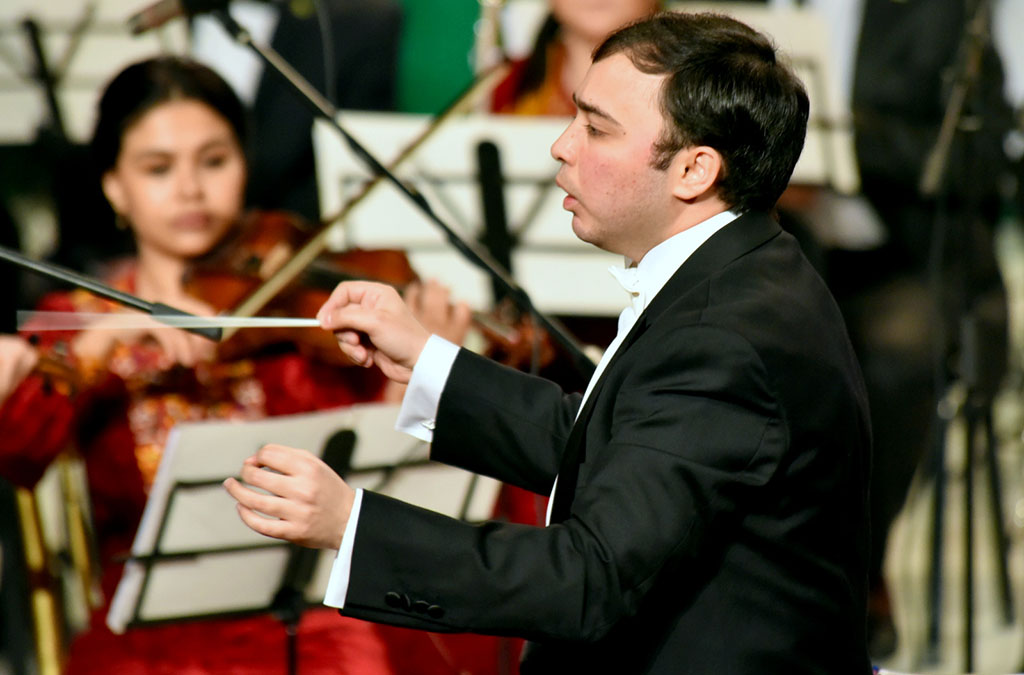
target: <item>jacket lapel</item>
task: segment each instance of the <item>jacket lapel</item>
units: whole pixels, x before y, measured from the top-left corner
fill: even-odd
[[[728,264],[778,235],[782,231],[777,222],[762,212],[753,212],[744,214],[717,232],[695,251],[679,268],[648,305],[605,368],[600,379],[595,385],[576,421],[567,441],[558,476],[558,482],[551,513],[551,522],[561,522],[569,517],[577,483],[580,464],[585,461],[586,431],[595,404],[609,375],[626,352],[666,309]]]

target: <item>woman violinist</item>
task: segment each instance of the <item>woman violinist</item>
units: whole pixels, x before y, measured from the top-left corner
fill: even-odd
[[[205,419],[252,419],[378,400],[385,394],[383,380],[371,370],[322,366],[294,349],[277,348],[257,356],[226,362],[216,360],[215,345],[203,338],[157,325],[127,329],[104,325],[103,319],[76,333],[40,332],[34,347],[20,337],[4,336],[0,344],[0,415],[0,470],[14,483],[31,487],[54,457],[71,444],[85,460],[103,572],[103,594],[109,600],[122,571],[119,562],[130,548],[169,429],[178,422]],[[230,87],[212,71],[185,58],[161,57],[130,65],[111,81],[101,98],[93,142],[104,193],[121,222],[132,229],[137,255],[111,267],[105,282],[121,290],[197,314],[214,314],[211,304],[188,293],[183,278],[190,263],[218,245],[241,218],[246,178],[244,110]],[[281,625],[269,616],[207,620],[134,628],[121,635],[112,635],[104,625],[106,606],[94,612],[90,628],[72,640],[68,673],[282,673],[286,641]],[[418,658],[424,672],[450,673],[459,653],[440,654],[427,635],[382,629],[344,618],[326,607],[305,612],[299,631],[301,672],[394,673],[389,653]],[[118,308],[84,290],[48,295],[38,309],[75,312],[115,312]],[[459,340],[469,321],[468,310],[453,311],[435,287],[418,293],[424,304],[440,309],[431,318]],[[76,372],[75,390],[33,371],[38,359],[60,359]]]

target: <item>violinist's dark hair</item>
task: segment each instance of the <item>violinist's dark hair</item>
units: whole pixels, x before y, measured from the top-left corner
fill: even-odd
[[[789,66],[777,58],[776,49],[766,36],[730,17],[712,13],[692,14],[665,12],[627,26],[613,34],[593,52],[595,62],[623,52],[637,69],[647,74],[666,75],[659,99],[666,128],[655,147],[654,167],[666,170],[679,149],[703,145],[716,149],[722,156],[724,168],[717,184],[718,197],[737,210],[771,210],[788,183],[804,143],[810,103],[805,88]]]
[[[548,49],[555,40],[560,29],[560,25],[554,15],[549,13],[540,28],[535,39],[533,47],[525,62],[523,73],[516,96],[520,97],[540,88],[543,83],[547,70]]]
[[[520,98],[540,88],[544,83],[548,68],[548,55],[549,47],[558,40],[561,29],[561,24],[552,12],[549,12],[537,32],[530,52],[525,59],[522,77],[518,84],[515,94],[516,98]],[[659,0],[654,4],[656,9],[664,4],[664,0]]]
[[[100,175],[113,168],[120,153],[124,134],[130,127],[151,109],[163,103],[178,100],[194,100],[205,104],[217,112],[229,123],[241,147],[245,148],[246,134],[246,115],[244,107],[231,87],[213,70],[193,60],[177,56],[160,56],[129,65],[111,80],[100,98],[91,149],[95,167]]]

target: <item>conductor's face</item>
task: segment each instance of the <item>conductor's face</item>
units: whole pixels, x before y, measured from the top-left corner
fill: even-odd
[[[573,232],[582,240],[637,261],[651,248],[665,239],[673,218],[675,206],[668,177],[672,173],[652,168],[653,147],[661,134],[663,120],[658,101],[664,76],[645,74],[636,69],[626,55],[618,53],[593,64],[574,96],[577,106],[577,116],[552,146],[552,156],[563,164],[557,176],[557,184],[568,193],[563,205],[572,215]]]

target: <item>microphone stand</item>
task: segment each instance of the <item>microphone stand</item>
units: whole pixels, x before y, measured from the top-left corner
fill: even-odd
[[[248,32],[234,20],[226,10],[216,10],[211,13],[238,43],[253,50],[257,56],[285,79],[302,100],[339,132],[353,152],[362,160],[375,176],[386,179],[417,206],[444,234],[452,246],[468,260],[491,277],[496,287],[500,287],[524,313],[530,314],[569,354],[575,367],[588,380],[595,370],[595,364],[584,352],[573,336],[562,325],[538,311],[529,296],[491,255],[460,236],[435,212],[421,193],[400,180],[344,129],[338,121],[338,109],[272,48],[256,43]]]
[[[942,208],[949,186],[950,157],[958,132],[967,146],[967,161],[977,164],[977,158],[971,154],[971,138],[963,135],[977,132],[978,123],[967,124],[971,116],[983,114],[971,108],[979,98],[985,50],[988,44],[991,9],[989,0],[977,0],[961,35],[960,52],[952,85],[937,138],[925,162],[918,186],[920,197],[934,201],[935,220],[929,257],[929,283],[932,288],[937,338],[933,348],[935,393],[941,397],[933,457],[934,484],[931,565],[928,594],[927,658],[937,662],[941,616],[944,513],[947,495],[946,458],[947,427],[957,416],[964,421],[966,432],[964,444],[963,557],[964,566],[963,595],[963,670],[971,673],[974,668],[974,470],[977,428],[983,431],[985,469],[988,475],[989,500],[1001,614],[1004,624],[1012,624],[1014,612],[1008,566],[1009,541],[1002,522],[1002,498],[991,406],[999,378],[984,357],[996,346],[1005,351],[1004,338],[997,336],[983,312],[975,307],[959,310],[964,314],[958,317],[959,349],[955,374],[965,387],[962,401],[955,403],[947,390],[949,377],[945,372],[945,353],[951,338],[946,323],[942,282],[949,276],[942,263],[946,253],[949,218]],[[968,184],[962,218],[974,227],[973,218],[979,210],[980,197],[976,186]]]

